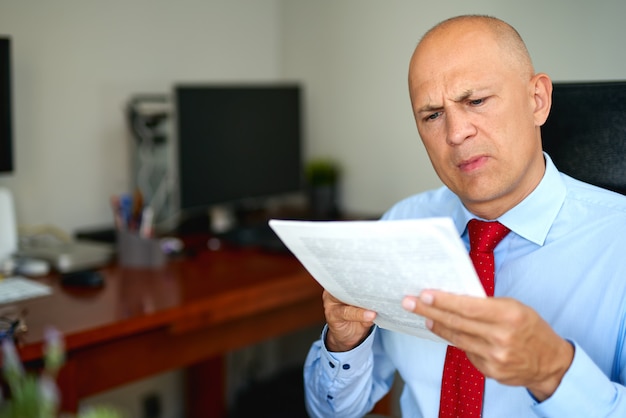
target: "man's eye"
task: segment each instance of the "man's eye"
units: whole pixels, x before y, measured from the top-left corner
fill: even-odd
[[[469,103],[474,106],[476,106],[480,105],[484,103],[484,99],[480,98],[482,99],[479,99],[471,100]]]
[[[426,117],[427,120],[434,120],[438,118],[441,114],[441,112],[436,112],[431,114]]]

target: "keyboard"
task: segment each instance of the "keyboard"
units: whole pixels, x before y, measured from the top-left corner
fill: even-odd
[[[12,276],[0,280],[0,305],[43,296],[53,293],[51,287],[27,278],[19,276]]]

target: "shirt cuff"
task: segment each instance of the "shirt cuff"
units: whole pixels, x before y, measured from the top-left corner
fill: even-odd
[[[601,411],[610,412],[617,394],[615,385],[609,379],[576,342],[570,342],[574,345],[575,351],[573,361],[557,389],[551,397],[533,406],[537,415],[543,417],[560,417],[579,416],[583,417],[600,416],[609,416]]]
[[[371,362],[373,344],[378,327],[374,326],[371,332],[361,344],[351,350],[344,352],[329,352],[325,344],[327,330],[327,326],[324,327],[321,340],[322,342],[321,356],[322,364],[326,373],[331,379],[341,377],[347,378],[362,373],[364,368],[362,366]]]

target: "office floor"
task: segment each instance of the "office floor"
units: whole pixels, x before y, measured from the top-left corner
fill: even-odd
[[[269,340],[231,353],[228,360],[229,402],[230,411],[228,418],[248,418],[252,417],[271,418],[305,418],[309,416],[305,413],[304,402],[303,369],[304,360],[313,341],[319,337],[321,326],[317,325],[306,329],[300,330],[276,339]]]
[[[269,378],[251,384],[237,394],[228,418],[248,418],[252,417],[275,418],[308,418],[304,405],[304,394],[302,378],[302,366],[284,370]]]

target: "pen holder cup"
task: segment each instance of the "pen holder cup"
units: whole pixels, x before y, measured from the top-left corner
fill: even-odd
[[[157,268],[163,266],[166,260],[166,256],[162,249],[158,239],[140,237],[137,233],[126,231],[118,231],[117,236],[117,241],[118,261],[120,265],[124,267],[147,268]]]

